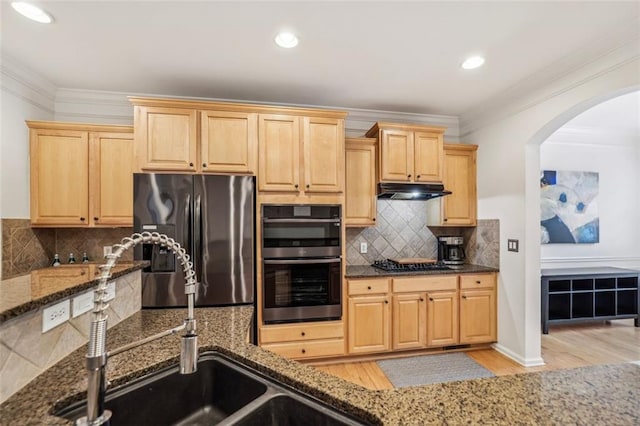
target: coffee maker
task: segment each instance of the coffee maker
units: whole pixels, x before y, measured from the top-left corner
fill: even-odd
[[[460,266],[464,264],[465,256],[464,247],[463,249],[464,241],[463,237],[457,236],[445,236],[441,237],[438,237],[438,261],[450,266]]]

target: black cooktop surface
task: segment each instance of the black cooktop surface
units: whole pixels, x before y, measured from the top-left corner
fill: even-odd
[[[452,268],[442,263],[418,263],[402,264],[389,259],[382,260],[374,261],[372,266],[388,272],[396,272],[419,271],[448,270],[452,269]]]

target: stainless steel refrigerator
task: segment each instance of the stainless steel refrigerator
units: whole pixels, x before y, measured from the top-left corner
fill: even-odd
[[[198,281],[196,300],[196,306],[219,306],[241,304],[254,304],[255,215],[255,177],[249,176],[167,174],[149,174],[135,173],[134,178],[134,232],[146,231],[163,233],[173,238],[185,248],[193,261]],[[151,264],[142,271],[142,307],[186,307],[187,300],[184,291],[185,282],[181,266],[172,253],[161,247],[151,244],[142,244],[134,248],[134,260],[148,260]]]

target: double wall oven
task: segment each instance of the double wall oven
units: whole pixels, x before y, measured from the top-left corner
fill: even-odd
[[[263,302],[262,311],[264,323],[281,323],[340,319],[342,314],[341,278],[342,274],[341,241],[342,232],[341,209],[340,205],[274,205],[262,204],[262,286]]]

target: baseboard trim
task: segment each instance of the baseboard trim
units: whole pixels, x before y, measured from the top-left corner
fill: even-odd
[[[493,345],[493,349],[505,356],[511,359],[524,367],[533,367],[545,365],[545,363],[542,357],[532,358],[524,358],[507,348],[503,346],[498,343]]]

